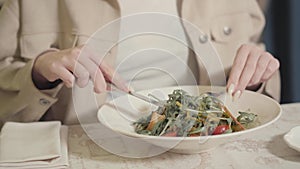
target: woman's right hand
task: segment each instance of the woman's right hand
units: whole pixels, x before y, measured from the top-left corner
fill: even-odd
[[[80,56],[81,52],[85,46],[83,45],[78,47],[57,51],[50,51],[43,54],[36,58],[33,67],[32,75],[33,81],[37,87],[37,88],[42,89],[47,88],[47,84],[48,84],[57,80],[62,80],[64,84],[68,87],[72,87],[76,78],[76,84],[80,87],[85,87],[88,83],[90,78],[93,82],[94,86],[94,90],[97,94],[105,91],[107,86],[106,81],[110,82],[114,84],[119,88],[125,91],[129,91],[128,87],[125,82],[111,66],[102,60],[103,61],[99,61],[100,58],[93,52],[87,48],[84,51],[84,55]]]

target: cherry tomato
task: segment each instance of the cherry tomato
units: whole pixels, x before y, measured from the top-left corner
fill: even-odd
[[[192,137],[196,137],[200,136],[200,133],[195,133],[197,134],[191,134],[188,136]]]
[[[220,125],[216,127],[213,133],[213,135],[223,134],[225,131],[229,129],[229,125]]]

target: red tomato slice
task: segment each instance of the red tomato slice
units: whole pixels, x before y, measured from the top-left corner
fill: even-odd
[[[213,135],[223,134],[225,131],[229,129],[229,125],[220,125],[216,127],[213,133]]]

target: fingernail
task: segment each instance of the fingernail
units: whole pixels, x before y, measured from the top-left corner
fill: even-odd
[[[70,82],[66,82],[68,83],[65,83],[66,87],[68,88],[72,88],[72,84]]]
[[[68,82],[69,86],[72,87],[73,87],[75,82],[75,78],[71,78],[73,79],[69,79]]]
[[[232,95],[234,91],[235,86],[233,85],[235,84],[231,84],[229,87],[228,91],[229,95]]]
[[[105,83],[100,85],[94,84],[94,92],[98,93],[99,94],[103,92],[107,92],[106,91],[108,85]]]
[[[239,89],[234,95],[233,97],[233,101],[235,101],[240,98],[241,92]]]
[[[98,88],[94,87],[94,92],[98,94],[102,93],[103,90],[102,90]]]
[[[84,81],[82,80],[76,80],[76,84],[81,88],[83,88],[85,85]]]
[[[65,86],[68,88],[72,88],[73,84],[72,81],[68,80],[64,82]]]
[[[130,89],[128,90],[134,92],[135,91],[132,86],[127,87]]]
[[[127,92],[131,91],[129,87],[127,86],[122,86],[118,88],[122,90],[126,92]]]

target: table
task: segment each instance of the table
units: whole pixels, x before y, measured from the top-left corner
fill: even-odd
[[[283,104],[282,107],[283,111],[280,119],[271,125],[257,132],[253,132],[245,137],[239,137],[236,141],[224,144],[217,148],[208,152],[198,154],[186,155],[167,152],[154,157],[138,159],[119,157],[104,150],[89,139],[83,130],[80,125],[74,125],[69,127],[69,138],[68,142],[69,150],[69,158],[70,168],[79,169],[107,169],[152,169],[167,168],[180,169],[184,168],[191,169],[200,169],[204,168],[211,169],[228,169],[226,168],[235,169],[260,168],[264,169],[268,168],[277,169],[275,168],[293,169],[300,168],[300,153],[288,147],[282,136],[292,128],[300,124],[300,103],[294,103],[292,104]]]

